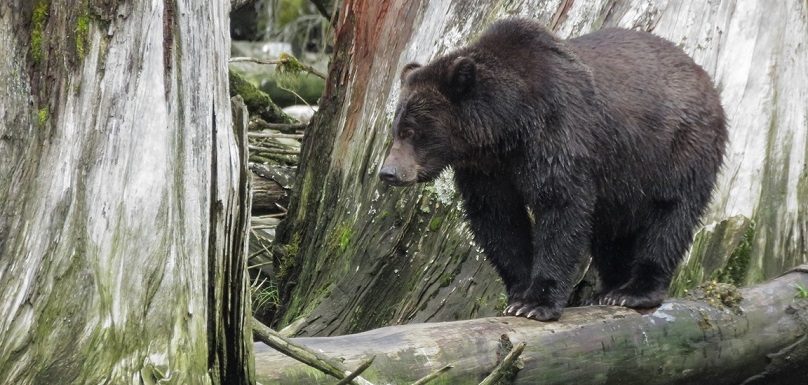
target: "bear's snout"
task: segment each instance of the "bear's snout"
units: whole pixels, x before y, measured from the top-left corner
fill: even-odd
[[[400,178],[398,177],[396,167],[388,165],[384,165],[381,169],[379,173],[379,177],[385,182],[391,184],[395,184],[400,183]]]
[[[399,186],[410,185],[416,183],[417,176],[419,167],[414,158],[414,153],[412,145],[408,142],[394,141],[393,145],[379,172],[379,176],[381,180],[390,185]]]

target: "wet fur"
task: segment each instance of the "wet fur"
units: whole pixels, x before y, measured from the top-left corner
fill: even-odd
[[[578,266],[590,252],[603,284],[596,301],[633,307],[652,307],[661,304],[675,269],[689,246],[696,225],[710,198],[723,155],[727,134],[719,97],[706,73],[675,45],[652,34],[620,29],[606,29],[569,40],[560,40],[537,23],[524,19],[510,19],[494,23],[476,43],[434,60],[426,66],[411,65],[402,74],[402,94],[394,124],[394,139],[410,141],[419,170],[417,181],[432,180],[444,167],[454,166],[457,185],[475,237],[505,282],[510,303],[505,313],[543,320],[558,319],[570,293]],[[536,223],[531,223],[526,206],[533,211]]]

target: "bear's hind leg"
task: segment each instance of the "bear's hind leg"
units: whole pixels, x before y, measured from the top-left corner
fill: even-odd
[[[592,250],[593,264],[597,271],[599,279],[600,287],[598,293],[593,300],[596,304],[600,297],[620,287],[628,282],[631,277],[631,273],[632,259],[634,255],[633,249],[636,237],[633,235],[627,235],[612,239],[605,239],[595,236],[592,243]]]
[[[629,281],[618,288],[604,293],[597,299],[597,303],[609,305],[617,305],[636,308],[649,308],[659,306],[665,298],[673,274],[691,241],[694,229],[700,215],[702,205],[695,205],[693,201],[677,201],[658,204],[646,226],[638,231],[634,250],[635,254],[631,266]]]

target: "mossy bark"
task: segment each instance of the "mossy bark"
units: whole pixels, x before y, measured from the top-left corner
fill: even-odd
[[[303,143],[300,169],[288,216],[279,229],[276,263],[284,268],[280,283],[283,306],[276,317],[276,327],[294,323],[301,335],[330,335],[359,331],[390,324],[472,318],[496,314],[505,296],[500,282],[471,239],[451,183],[446,175],[433,184],[396,189],[380,185],[376,173],[389,144],[390,128],[399,85],[398,72],[408,61],[424,62],[470,41],[494,20],[513,14],[535,18],[564,37],[577,36],[602,27],[616,26],[651,31],[678,44],[714,77],[730,121],[730,144],[712,205],[704,217],[705,228],[695,243],[701,248],[684,263],[673,290],[677,293],[715,276],[743,284],[758,282],[808,258],[808,196],[805,192],[808,158],[808,114],[802,101],[808,89],[808,11],[804,2],[736,1],[570,1],[566,0],[444,1],[393,0],[384,2],[354,0],[342,4],[336,27],[335,51],[320,108]],[[748,225],[711,230],[739,216],[747,218]],[[294,253],[282,252],[294,243]]]
[[[297,123],[294,119],[288,115],[278,106],[273,102],[269,95],[265,93],[252,84],[242,76],[232,70],[228,70],[231,96],[240,95],[243,99],[247,107],[252,114],[259,116],[267,122],[276,123],[287,123],[285,124]]]
[[[375,355],[374,363],[361,375],[376,384],[408,384],[445,365],[453,366],[433,382],[439,384],[477,384],[496,366],[501,336],[505,335],[514,345],[524,341],[526,348],[520,356],[522,365],[511,384],[621,384],[625,385],[676,384],[734,385],[738,384],[785,385],[804,384],[808,374],[808,299],[797,298],[795,287],[808,285],[808,264],[801,269],[761,285],[737,291],[741,300],[732,307],[710,305],[709,300],[671,299],[651,313],[641,314],[626,308],[599,306],[568,309],[559,321],[546,323],[515,317],[482,318],[462,321],[391,326],[345,336],[292,338],[292,341],[331,358],[341,358],[344,366],[351,369]],[[256,361],[258,382],[290,385],[324,383],[323,375],[260,343],[256,343]]]
[[[249,301],[245,301],[243,240],[249,196],[246,191],[243,140],[233,131],[226,70],[229,47],[227,2],[164,1],[150,2],[91,0],[76,2],[52,0],[13,0],[0,3],[0,155],[0,353],[0,384],[95,384],[104,383],[227,384],[251,382],[251,337],[243,321],[249,313]]]

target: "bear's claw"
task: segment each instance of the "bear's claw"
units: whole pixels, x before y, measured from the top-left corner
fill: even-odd
[[[504,310],[503,314],[509,316],[520,316],[541,321],[551,321],[559,319],[561,314],[561,310],[544,306],[524,304],[520,302],[516,302],[511,304]]]
[[[599,305],[618,306],[633,308],[651,308],[659,306],[664,298],[664,294],[661,295],[656,293],[641,295],[637,295],[624,292],[620,290],[614,290],[614,291],[604,294],[595,299],[593,302]]]

